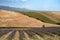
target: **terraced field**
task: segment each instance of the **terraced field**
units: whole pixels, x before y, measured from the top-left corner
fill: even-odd
[[[43,28],[29,28],[31,29],[26,28],[25,30],[22,28],[15,30],[16,29],[11,30],[13,29],[4,29],[6,30],[0,29],[0,40],[60,40],[60,27],[45,27]],[[21,29],[22,29],[22,30],[21,31]],[[53,31],[52,32],[52,30],[53,30]]]

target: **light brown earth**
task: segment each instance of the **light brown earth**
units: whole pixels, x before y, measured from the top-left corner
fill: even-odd
[[[58,22],[60,22],[59,18],[60,19],[58,16],[58,14],[56,13],[50,12],[46,12],[48,13],[41,13],[41,15],[42,15],[53,21]]]
[[[53,15],[55,15],[55,17],[60,19],[60,12],[52,12]]]
[[[58,21],[60,22],[60,12],[49,12],[46,14],[50,15],[54,20],[54,18]]]
[[[25,32],[23,31],[26,38],[24,39],[28,40],[32,40],[33,39],[29,38],[29,35]]]
[[[60,16],[60,12],[52,12],[53,14],[58,15]]]
[[[42,25],[49,26],[57,26],[59,25],[46,23],[40,21],[40,20],[35,19],[22,14],[17,12],[13,12],[4,10],[0,10],[0,26],[4,27],[2,26],[7,27],[17,27],[15,26],[22,27],[42,27]]]
[[[11,40],[19,40],[19,31],[16,31],[14,38]]]

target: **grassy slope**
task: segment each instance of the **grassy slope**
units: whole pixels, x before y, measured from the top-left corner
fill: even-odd
[[[46,13],[44,12],[39,13],[37,12],[21,12],[22,14],[35,18],[44,22],[49,23],[54,23],[55,24],[60,22],[56,22],[42,15],[41,13]]]
[[[53,12],[46,12],[42,14],[48,15],[49,16],[53,18],[54,18],[60,22],[60,19],[57,13],[55,12],[55,14],[53,14]],[[57,15],[56,14],[57,14]]]

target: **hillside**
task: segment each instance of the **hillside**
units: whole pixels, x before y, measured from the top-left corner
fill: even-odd
[[[32,18],[22,14],[23,13],[13,12],[4,10],[0,10],[0,26],[4,27],[2,26],[7,27],[17,27],[15,26],[22,27],[42,27],[43,25],[48,26],[56,26],[58,25],[54,24],[45,23],[41,21],[34,18]]]
[[[53,14],[58,15],[60,16],[60,12],[52,12]]]
[[[56,23],[60,22],[60,17],[59,19],[60,14],[57,12],[52,13],[54,12],[42,12],[44,13],[39,13],[53,21],[58,22]],[[59,15],[59,16],[58,17],[58,15]]]
[[[39,20],[43,22],[55,24],[60,24],[60,19],[58,15],[54,14],[52,13],[54,12],[19,12],[21,13],[28,16]]]

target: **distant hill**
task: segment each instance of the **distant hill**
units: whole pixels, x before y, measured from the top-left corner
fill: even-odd
[[[4,10],[13,11],[31,11],[31,10],[24,8],[18,8],[6,6],[0,6],[0,10]]]

